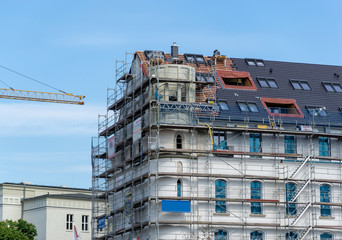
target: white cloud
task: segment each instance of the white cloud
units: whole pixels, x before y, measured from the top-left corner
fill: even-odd
[[[103,107],[88,105],[81,106],[67,105],[24,103],[26,104],[13,103],[8,104],[0,104],[0,111],[1,115],[0,119],[1,133],[2,135],[21,136],[26,136],[53,135],[57,136],[74,135],[96,135],[97,131],[97,115],[106,111]]]

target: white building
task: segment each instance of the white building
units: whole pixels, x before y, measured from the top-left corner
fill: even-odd
[[[92,203],[91,190],[75,188],[35,185],[28,183],[2,183],[0,186],[0,220],[10,219],[15,221],[21,218],[35,225],[38,233],[37,240],[73,239],[73,225],[75,225],[82,240],[91,240],[91,205]]]
[[[108,90],[108,113],[99,117],[99,136],[93,139],[92,151],[94,212],[93,219],[93,239],[213,239],[217,240],[314,239],[321,240],[342,239],[342,168],[341,164],[342,108],[342,87],[340,81],[342,67],[248,59],[228,58],[215,51],[211,58],[198,54],[178,54],[178,47],[173,45],[170,54],[159,51],[146,51],[133,54],[132,64],[125,63],[117,68],[115,88]],[[107,208],[100,207],[104,198]]]

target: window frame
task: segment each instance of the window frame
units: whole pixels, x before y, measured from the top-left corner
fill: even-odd
[[[227,196],[227,181],[223,179],[215,179],[215,198],[226,198]],[[227,205],[226,201],[219,201],[218,199],[215,203],[215,213],[226,213],[227,211]],[[224,183],[224,186],[218,186],[217,182],[218,183]]]
[[[333,187],[329,184],[321,184],[320,187],[320,202],[330,203],[332,198],[332,193],[331,188]],[[320,216],[325,217],[330,217],[332,216],[332,212],[331,207],[330,205],[321,205],[320,208]],[[329,190],[324,192],[322,191],[322,187],[324,187],[327,186]]]
[[[334,235],[332,233],[326,232],[324,232],[320,234],[320,240],[334,239]],[[323,235],[331,235],[329,236],[332,238],[326,238],[328,237]],[[324,238],[321,237],[323,236]]]
[[[273,98],[261,97],[260,100],[262,103],[264,107],[270,116],[280,117],[289,117],[300,118],[304,118],[304,115],[297,103],[295,99],[289,99]],[[275,113],[271,112],[269,105],[266,104],[272,104],[285,105],[293,105],[293,106],[297,112],[297,114],[293,113]]]
[[[251,232],[250,235],[250,240],[264,240],[264,232],[259,230],[255,230]],[[258,238],[254,238],[255,236],[254,235],[253,238],[252,239],[252,234],[253,236],[254,234],[258,234],[259,235],[261,234],[260,239],[259,236],[257,236],[255,237],[259,237]]]
[[[215,231],[214,238],[216,240],[227,240],[229,239],[228,235],[228,231],[221,229],[217,229],[219,230]]]
[[[310,116],[317,117],[327,117],[328,115],[328,114],[325,107],[319,106],[305,105],[307,106],[305,106],[308,111],[310,115]],[[315,113],[313,115],[313,111],[312,111],[313,109]],[[324,113],[323,115],[321,114]]]
[[[258,77],[256,78],[260,86],[260,87],[265,88],[279,89],[279,87],[275,79],[276,78],[262,77]],[[265,81],[265,82],[267,86],[261,86],[263,85],[259,82],[261,81]],[[274,82],[276,87],[270,86],[272,85],[268,82]]]
[[[319,156],[322,157],[330,157],[331,155],[331,141],[329,137],[318,137],[318,144]]]
[[[230,108],[227,101],[219,100],[217,102],[219,106],[220,109],[224,111],[229,111],[230,109]],[[223,109],[220,103],[225,104],[227,108],[228,109]]]
[[[285,186],[286,196],[286,215],[291,216],[296,216],[298,211],[297,206],[297,205],[293,203],[289,203],[294,196],[295,196],[297,189],[297,184],[293,182],[287,182]],[[295,187],[289,190],[289,185],[290,185],[294,186]],[[297,202],[297,198],[296,200],[293,202]],[[289,210],[293,209],[292,210],[292,211]]]
[[[312,91],[312,89],[307,80],[293,79],[291,79],[289,80],[294,90]],[[295,87],[294,84],[295,83],[297,83],[300,87],[300,89]],[[305,89],[303,86],[303,84],[306,84],[307,85],[309,89]]]
[[[246,64],[249,66],[264,67],[266,66],[264,60],[262,59],[257,59],[245,58]]]
[[[245,112],[250,112],[255,113],[260,112],[260,111],[256,103],[257,102],[243,101],[237,101],[238,106],[240,110],[240,111]],[[246,111],[245,111],[240,107],[243,105],[247,106],[246,107]],[[255,106],[255,107],[257,111],[252,111],[251,105],[254,106]]]
[[[182,197],[183,195],[183,182],[181,178],[180,177],[177,181],[177,197]]]
[[[177,134],[176,137],[176,149],[183,149],[183,138],[181,134]]]
[[[82,223],[81,227],[82,225],[81,231],[88,232],[89,230],[89,215],[82,215]]]
[[[74,214],[66,214],[66,230],[68,231],[72,231],[73,229],[73,225],[74,221],[73,217],[74,219]]]
[[[338,82],[332,82],[326,81],[322,81],[322,84],[327,92],[329,92],[342,93],[342,87],[340,83]],[[335,85],[336,87],[337,85],[340,90],[336,90],[336,89]],[[330,86],[331,90],[328,89]]]
[[[263,195],[262,188],[263,183],[262,182],[258,180],[255,180],[250,182],[250,195],[251,199],[258,199],[258,200],[262,199],[262,193]],[[263,213],[263,210],[261,202],[252,202],[251,200],[251,214],[260,215],[264,214]],[[254,187],[251,186],[254,184],[257,183],[259,184],[259,186],[258,188]],[[256,194],[252,192],[258,191],[258,193]]]

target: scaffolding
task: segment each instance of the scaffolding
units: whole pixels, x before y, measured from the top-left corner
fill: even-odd
[[[252,120],[246,115],[242,121],[226,120],[217,119],[219,109],[216,98],[216,90],[220,87],[215,71],[221,61],[222,67],[226,68],[231,64],[229,59],[222,57],[214,57],[215,64],[200,67],[194,62],[177,61],[171,63],[160,57],[146,59],[141,51],[133,55],[127,54],[125,61],[116,61],[116,88],[108,89],[107,106],[108,111],[105,116],[99,115],[98,137],[92,139],[93,198],[92,239],[212,239],[229,239],[215,237],[219,229],[229,232],[230,239],[250,239],[251,230],[271,231],[275,239],[289,239],[286,234],[294,239],[319,239],[319,235],[322,231],[342,233],[340,224],[324,224],[335,218],[328,216],[320,216],[319,210],[340,211],[342,204],[337,197],[328,201],[317,200],[321,186],[325,184],[339,189],[339,198],[342,193],[341,148],[329,149],[329,154],[321,154],[314,142],[319,138],[340,139],[341,131],[337,129],[329,132],[330,124],[311,124],[311,131],[299,131],[301,124],[284,124],[281,117]],[[190,211],[179,215],[165,214],[163,207],[163,201],[179,201],[190,202]],[[259,197],[252,197],[250,182],[259,182],[273,191],[261,193]],[[230,183],[223,195],[215,191],[217,179]],[[265,140],[257,146],[252,146],[250,137],[265,135]],[[284,136],[294,136],[298,141],[289,146],[284,146]],[[330,171],[329,177],[322,177],[322,173],[333,163],[339,168]],[[167,233],[170,226],[178,226],[176,233]],[[260,213],[251,213],[251,207],[261,209]],[[126,60],[133,56],[132,65]],[[168,183],[171,178],[177,185]],[[220,206],[224,211],[216,210]]]

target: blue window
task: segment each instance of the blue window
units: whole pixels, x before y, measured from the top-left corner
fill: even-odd
[[[259,231],[254,231],[250,233],[250,240],[261,240],[265,239],[263,237],[263,233]]]
[[[261,199],[261,182],[257,181],[253,181],[252,183],[251,181],[251,199]],[[262,214],[261,202],[251,202],[251,213],[254,214]]]
[[[177,197],[182,197],[182,181],[183,180],[179,179],[177,181]]]
[[[284,138],[284,145],[285,153],[288,154],[295,154],[296,152],[295,138],[294,136],[290,136],[286,135]]]
[[[226,198],[226,181],[222,180],[216,180],[215,183],[215,197],[218,198]],[[226,213],[226,202],[224,201],[216,201],[215,212],[218,213]]]
[[[331,199],[331,189],[330,185],[327,185],[325,184],[320,186],[320,202],[325,202],[329,203]],[[329,205],[321,205],[321,216],[328,217],[332,216],[331,215],[331,209]]]
[[[330,149],[329,138],[327,137],[320,137],[318,138],[319,146],[319,156],[330,156]]]
[[[215,240],[228,240],[228,236],[226,231],[220,230],[218,230],[215,234]]]
[[[289,232],[287,233],[286,234],[286,240],[297,240],[298,238],[298,234],[294,232]]]
[[[250,139],[250,152],[261,152],[261,134],[250,134],[249,141]]]
[[[332,234],[326,233],[324,233],[320,235],[320,240],[329,240],[333,239],[333,238]]]
[[[287,201],[286,208],[286,214],[292,216],[297,214],[297,211],[296,204],[291,203],[287,203],[294,197],[296,193],[296,184],[292,183],[287,183],[286,186],[286,203]]]

